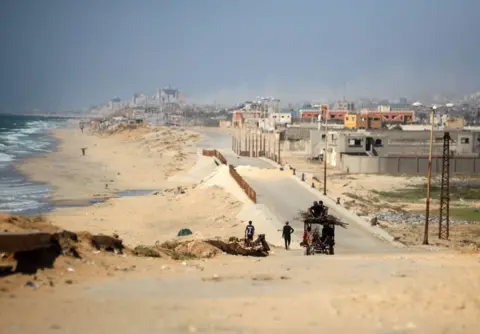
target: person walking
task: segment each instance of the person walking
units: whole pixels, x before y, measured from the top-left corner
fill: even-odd
[[[287,249],[288,251],[291,241],[291,234],[294,233],[294,229],[290,226],[288,220],[287,222],[286,220],[285,225],[283,228],[282,237],[284,238],[285,242],[285,249]]]
[[[255,228],[252,223],[252,221],[249,221],[247,227],[246,225],[245,234],[245,244],[249,246],[250,246],[253,241],[254,234],[255,232]]]

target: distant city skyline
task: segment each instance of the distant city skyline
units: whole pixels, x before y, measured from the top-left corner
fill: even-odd
[[[476,41],[480,33],[480,22],[476,16],[480,11],[480,2],[475,0],[405,0],[401,1],[359,0],[266,0],[258,1],[184,0],[172,1],[84,0],[0,1],[0,39],[2,43],[0,87],[0,109],[15,111],[36,109],[47,110],[79,109],[106,102],[117,95],[125,100],[137,92],[150,92],[167,84],[178,87],[192,103],[235,103],[260,95],[279,97],[285,103],[313,100],[351,99],[362,97],[394,98],[405,96],[414,99],[440,94],[468,94],[480,90],[480,46]]]

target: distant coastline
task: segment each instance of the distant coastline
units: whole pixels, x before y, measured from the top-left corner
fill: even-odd
[[[34,113],[22,112],[18,113],[10,112],[1,112],[0,110],[0,116],[9,116],[30,117],[34,117],[55,118],[62,118],[62,119],[66,118],[77,119],[82,119],[87,118],[90,116],[89,115],[85,113],[81,115],[80,115],[76,113],[72,114],[65,113],[59,114],[61,113]]]

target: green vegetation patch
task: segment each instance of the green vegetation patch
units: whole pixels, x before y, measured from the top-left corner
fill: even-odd
[[[476,208],[450,208],[450,216],[455,219],[457,220],[474,221],[480,221],[480,209]],[[479,229],[479,235],[480,233],[480,227]]]

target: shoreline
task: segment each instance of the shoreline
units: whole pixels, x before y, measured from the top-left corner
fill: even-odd
[[[205,188],[195,186],[198,180],[188,179],[188,174],[194,165],[200,164],[201,172],[207,175],[213,171],[215,163],[199,159],[197,145],[202,135],[185,129],[139,127],[102,135],[83,133],[76,129],[59,129],[52,132],[59,141],[57,150],[44,156],[26,160],[19,169],[36,182],[48,182],[52,189],[49,201],[56,209],[44,213],[47,219],[61,228],[75,232],[86,231],[110,235],[114,232],[122,237],[126,245],[154,244],[156,241],[174,239],[181,228],[190,228],[194,233],[194,237],[214,237],[218,234],[241,235],[243,227],[236,217],[243,204],[223,189],[216,186]],[[81,155],[81,147],[87,147],[86,156]]]
[[[55,139],[56,145],[52,151],[45,154],[31,156],[17,163],[15,167],[17,171],[33,182],[48,185],[50,191],[46,202],[51,203],[66,201],[83,201],[98,198],[109,198],[116,197],[115,193],[129,191],[152,189],[152,191],[163,187],[167,180],[161,176],[148,178],[149,173],[154,174],[156,164],[151,162],[151,156],[146,157],[141,154],[135,154],[137,150],[136,139],[126,138],[120,134],[114,134],[110,136],[100,136],[93,134],[83,133],[72,127],[65,127],[51,131],[50,136]],[[139,158],[143,161],[133,162],[129,167],[128,157]],[[144,162],[150,162],[151,169],[141,167]],[[81,155],[81,147],[87,147],[85,156]],[[77,178],[82,178],[86,183],[78,182]],[[145,133],[151,132],[145,129]]]
[[[67,128],[71,127],[71,123],[67,118],[61,119],[57,117],[46,116],[42,118],[37,116],[25,115],[10,115],[21,120],[20,124],[14,122],[19,121],[6,119],[3,130],[0,134],[1,135],[0,146],[2,141],[7,149],[5,154],[12,159],[5,161],[1,167],[1,185],[5,191],[2,191],[3,198],[0,198],[1,208],[1,213],[19,214],[29,216],[36,215],[53,210],[51,203],[47,200],[52,190],[49,182],[35,180],[27,173],[20,168],[26,162],[54,152],[58,149],[59,141],[53,134],[53,129]],[[3,113],[1,116],[7,116]]]

